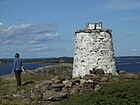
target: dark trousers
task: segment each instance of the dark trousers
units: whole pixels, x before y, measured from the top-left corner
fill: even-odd
[[[21,78],[21,71],[15,71],[14,70],[16,79],[17,85],[17,86],[21,86],[22,85]]]

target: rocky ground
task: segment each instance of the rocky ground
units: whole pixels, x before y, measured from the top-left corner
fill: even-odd
[[[114,76],[110,74],[106,74],[101,70],[96,71],[92,71],[90,75],[86,75],[85,77],[81,78],[71,78],[72,70],[72,64],[65,64],[61,63],[63,64],[59,64],[51,66],[41,67],[34,70],[30,70],[25,72],[22,74],[23,82],[23,86],[17,88],[15,84],[15,80],[14,76],[10,75],[3,76],[1,77],[3,81],[7,81],[6,82],[0,83],[0,89],[5,91],[0,91],[0,103],[6,105],[4,104],[11,105],[15,104],[22,105],[53,105],[64,99],[66,99],[73,95],[78,94],[80,94],[86,92],[94,91],[94,92],[98,91],[103,88],[107,84],[112,83],[110,82],[126,81],[134,79],[138,79],[140,78],[139,74],[135,73],[127,73],[124,71],[118,71],[119,75],[120,76]],[[5,85],[7,89],[4,88]]]

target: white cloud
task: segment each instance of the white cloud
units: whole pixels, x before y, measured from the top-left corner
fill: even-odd
[[[38,47],[34,47],[27,50],[30,52],[32,52],[43,51],[48,50],[48,46],[42,46]]]
[[[52,33],[50,34],[49,32],[48,34],[36,36],[36,38],[32,40],[31,40],[30,44],[35,44],[44,43],[45,42],[54,40],[60,38],[60,35],[57,33]]]
[[[10,44],[12,42],[9,40],[7,40],[2,43],[6,44]]]
[[[32,53],[34,57],[37,57],[33,54],[42,53],[45,55],[46,50],[47,51],[51,51],[49,52],[56,50],[51,48],[54,46],[53,40],[54,41],[55,41],[59,40],[61,36],[59,34],[56,30],[56,24],[52,23],[46,23],[34,25],[30,23],[28,23],[17,25],[7,25],[0,22],[0,46],[2,47],[0,51],[2,57],[9,57],[3,55],[7,53],[9,54],[9,56],[17,52],[27,54],[28,56],[28,54],[32,56]],[[46,43],[49,41],[51,44]]]
[[[136,52],[136,49],[133,49],[130,51],[135,52]]]
[[[9,44],[14,45],[19,44],[17,45],[22,45],[27,44],[27,45],[37,42],[41,43],[42,42],[43,44],[43,41],[57,39],[59,35],[55,30],[56,30],[56,24],[52,23],[46,23],[34,25],[30,23],[28,23],[17,25],[13,25],[9,26],[4,24],[1,22],[0,23],[0,40],[1,38],[0,44],[3,45]]]
[[[135,49],[131,49],[132,52],[140,52],[140,50],[133,48]]]
[[[1,23],[0,28],[0,34],[3,35],[7,35],[11,36],[16,35],[22,35],[29,34],[27,35],[32,34],[36,34],[41,33],[54,31],[56,27],[57,26],[53,23],[46,23],[35,25],[33,25],[30,23],[23,24],[19,25],[15,25],[9,26]]]
[[[35,39],[38,40],[42,40],[40,41],[45,40],[51,40],[60,36],[59,35],[58,33],[54,33],[56,34],[51,35],[53,34],[48,34],[44,35],[40,36],[42,35],[36,37]]]
[[[2,21],[1,23],[0,21],[0,25],[3,25]]]

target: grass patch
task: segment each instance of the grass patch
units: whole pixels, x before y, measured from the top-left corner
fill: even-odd
[[[140,80],[129,80],[131,81],[126,81],[122,82],[112,83],[107,85],[100,91],[92,93],[88,93],[79,95],[73,96],[66,100],[64,100],[58,104],[56,105],[122,105],[120,104],[127,105],[140,105]]]
[[[0,85],[3,85],[5,83],[4,79],[0,77]]]
[[[0,96],[3,96],[8,94],[14,91],[15,83],[14,85],[15,81],[16,80],[11,79],[11,81],[9,78],[9,80],[2,77],[0,77]]]

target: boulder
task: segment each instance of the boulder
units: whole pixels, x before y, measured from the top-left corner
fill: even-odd
[[[68,80],[66,80],[62,82],[65,86],[67,88],[71,88],[72,86],[72,82]]]
[[[57,77],[50,79],[54,82],[52,83],[57,83],[55,84],[60,83],[61,83],[61,80]]]
[[[74,87],[70,89],[70,94],[78,94],[80,92],[79,87],[80,86],[74,86]]]
[[[85,82],[87,83],[93,83],[93,80],[90,79]]]
[[[77,83],[80,83],[80,78],[75,78],[70,81],[75,84]]]
[[[105,82],[109,81],[109,78],[108,77],[104,77],[99,81],[101,82]]]
[[[64,91],[61,91],[57,92],[50,90],[46,90],[43,94],[43,100],[50,101],[61,101],[63,99],[68,98],[69,95],[70,94]]]
[[[57,84],[53,84],[49,87],[54,88],[63,88],[65,85],[61,83]]]
[[[81,85],[85,83],[87,81],[84,79],[80,79],[80,83]]]
[[[96,77],[96,75],[94,74],[89,74],[91,75],[86,75],[82,78],[86,80],[92,79],[95,79]]]
[[[105,73],[104,76],[112,76],[112,74],[110,73]]]
[[[51,84],[45,84],[47,85],[42,85],[44,86],[40,87],[40,92],[42,93],[47,90],[51,90],[50,89]]]
[[[94,91],[94,86],[93,82],[89,81],[91,82],[85,82],[81,88],[80,86],[80,93],[81,93],[89,91]]]
[[[95,91],[97,91],[101,89],[101,86],[99,85],[95,85]]]
[[[127,72],[123,70],[121,70],[117,73],[121,74],[125,74]]]

